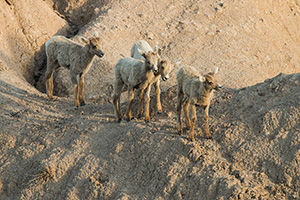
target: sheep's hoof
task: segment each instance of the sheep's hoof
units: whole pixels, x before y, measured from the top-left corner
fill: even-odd
[[[189,140],[193,142],[194,141],[194,137],[189,137]]]
[[[137,119],[141,119],[142,115],[138,115],[137,118]]]
[[[74,110],[78,110],[78,107],[74,107]]]
[[[85,102],[82,102],[81,104],[80,102],[80,106],[85,106],[86,105]]]
[[[115,122],[120,123],[121,123],[121,119],[119,119]]]
[[[53,96],[48,96],[49,100],[55,100],[55,97]]]
[[[208,136],[210,137],[205,137],[208,139],[212,139],[212,136]]]
[[[162,114],[162,111],[157,111],[157,114]]]
[[[182,130],[178,130],[178,134],[181,135],[182,135]]]
[[[128,122],[134,119],[134,117],[130,117],[132,118],[127,118],[126,121]]]

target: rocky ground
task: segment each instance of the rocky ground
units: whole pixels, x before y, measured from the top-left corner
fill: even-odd
[[[300,199],[300,169],[300,96],[299,37],[297,33],[300,16],[299,2],[295,0],[281,1],[177,1],[109,1],[70,0],[60,1],[6,0],[1,2],[0,14],[7,20],[1,20],[0,42],[0,116],[0,199],[281,199]],[[116,123],[110,97],[113,90],[113,65],[122,55],[129,56],[131,44],[140,39],[145,39],[153,46],[157,43],[161,49],[161,55],[174,61],[181,61],[167,82],[162,83],[163,114],[156,114],[155,99],[151,100],[150,111],[151,121],[146,123],[143,118]],[[66,69],[59,70],[55,75],[55,94],[59,96],[53,102],[46,97],[43,76],[45,66],[44,43],[53,35],[59,33],[77,40],[79,36],[88,37],[97,29],[101,34],[105,56],[101,59],[96,58],[90,71],[87,75],[85,95],[88,104],[78,110],[74,110],[72,85]],[[205,139],[202,108],[197,110],[198,121],[196,125],[194,142],[188,141],[188,129],[178,136],[176,124],[176,86],[175,73],[182,65],[192,65],[202,73],[213,70],[216,66],[220,67],[219,82],[224,85],[224,89],[216,93],[211,105],[209,121],[212,139]],[[124,100],[121,106],[123,114],[128,105]],[[133,109],[135,117],[138,103],[135,99]]]

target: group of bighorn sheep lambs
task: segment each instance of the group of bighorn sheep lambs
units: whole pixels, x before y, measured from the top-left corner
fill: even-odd
[[[144,93],[146,94],[145,101],[145,120],[150,121],[149,111],[150,93],[152,83],[154,85],[156,96],[156,104],[158,113],[162,112],[160,96],[160,79],[166,81],[169,77],[169,75],[174,68],[175,64],[166,59],[160,58],[157,45],[153,50],[147,42],[143,40],[139,40],[132,45],[131,50],[131,57],[125,57],[118,60],[114,67],[115,79],[114,85],[113,102],[114,111],[116,115],[116,119],[119,123],[122,118],[120,107],[120,97],[123,92],[128,91],[128,108],[125,117],[129,122],[132,118],[131,109],[134,97],[134,89],[139,89],[139,96],[138,117],[142,116],[143,109]],[[75,109],[86,104],[83,97],[84,77],[89,70],[96,54],[100,58],[104,56],[101,45],[101,40],[97,31],[93,35],[89,40],[81,36],[80,40],[86,44],[84,46],[69,39],[63,36],[55,36],[48,40],[45,45],[47,60],[47,69],[45,74],[47,95],[51,99],[53,99],[53,72],[60,67],[66,67],[70,69],[71,78],[75,91]],[[190,66],[184,66],[179,69],[176,74],[177,84],[177,121],[179,134],[182,134],[181,114],[182,104],[186,120],[186,127],[191,130],[189,140],[194,140],[194,130],[196,119],[196,106],[204,107],[205,112],[204,116],[205,122],[205,132],[207,138],[211,138],[208,125],[208,113],[209,107],[213,94],[213,90],[218,90],[222,87],[218,84],[216,75],[218,68],[213,72],[208,73],[203,76],[194,68]],[[188,106],[190,105],[192,114],[192,123],[190,123],[189,112]]]

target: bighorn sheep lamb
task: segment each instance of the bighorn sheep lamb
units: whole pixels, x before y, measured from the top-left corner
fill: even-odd
[[[177,83],[177,115],[178,131],[180,135],[182,133],[181,114],[182,103],[184,103],[183,108],[185,114],[186,120],[186,125],[188,129],[191,128],[190,133],[189,139],[194,141],[194,129],[195,123],[197,119],[196,114],[196,105],[204,108],[205,112],[204,116],[205,122],[205,131],[207,139],[212,137],[209,132],[208,121],[209,116],[208,115],[209,107],[213,94],[213,90],[218,90],[222,87],[217,83],[216,73],[218,72],[218,68],[213,72],[208,73],[203,76],[200,75],[198,71],[194,67],[186,66],[179,69],[176,75]],[[188,111],[188,107],[191,102],[192,120],[192,127],[190,124],[189,114]]]
[[[169,74],[173,69],[175,64],[170,62],[168,59],[161,59],[159,56],[158,63],[158,73],[155,74],[155,77],[153,81],[152,82],[154,85],[156,96],[156,105],[158,113],[160,113],[162,112],[162,108],[161,104],[160,95],[161,91],[159,86],[160,84],[160,76],[164,82],[165,81],[169,78]],[[153,51],[149,44],[145,41],[144,40],[140,40],[136,42],[135,42],[131,48],[131,57],[138,59],[144,59],[144,58],[140,53],[138,49],[140,49],[144,51],[145,52]],[[157,44],[154,48],[155,50],[158,49]]]
[[[150,92],[151,82],[154,78],[155,71],[157,71],[158,55],[157,51],[150,51],[146,53],[140,50],[140,54],[144,57],[145,60],[141,60],[127,57],[128,58],[122,58],[118,60],[114,67],[115,77],[115,81],[113,99],[113,104],[117,119],[120,123],[121,119],[120,104],[120,96],[122,92],[128,90],[128,109],[126,115],[128,121],[132,119],[131,111],[134,95],[134,89],[139,88],[139,104],[138,115],[141,116],[144,97],[144,91],[146,91],[146,107],[145,116],[147,121],[151,120],[150,119],[149,114],[149,110]]]
[[[85,75],[89,70],[92,64],[93,60],[96,54],[100,58],[105,55],[101,49],[101,45],[99,36],[98,32],[95,31],[92,37],[88,39],[81,37],[81,41],[85,43],[85,47],[63,36],[55,36],[48,40],[45,45],[46,52],[47,58],[47,69],[45,74],[46,80],[46,88],[49,99],[53,99],[53,74],[55,70],[61,67],[66,67],[70,69],[71,80],[74,85],[75,93],[75,109],[78,109],[79,105],[79,101],[81,106],[85,105],[83,96],[84,78]],[[80,85],[80,94],[78,100],[78,95],[79,87]],[[80,81],[77,80],[79,76]]]

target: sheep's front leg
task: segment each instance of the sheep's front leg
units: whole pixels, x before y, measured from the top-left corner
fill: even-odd
[[[79,98],[80,106],[84,106],[85,104],[85,102],[83,96],[84,81],[84,74],[80,74],[80,93]]]
[[[71,74],[71,80],[74,86],[75,94],[75,109],[77,110],[79,106],[79,100],[78,95],[79,97],[78,93],[79,91],[78,84],[78,80],[77,76],[79,75],[72,73]]]
[[[181,117],[181,113],[182,101],[184,97],[184,94],[182,92],[178,91],[177,98],[177,117],[178,133],[181,134],[182,134],[182,130]]]
[[[138,118],[142,117],[143,106],[144,96],[144,90],[145,90],[142,86],[139,91],[139,101],[138,114]]]
[[[157,111],[159,114],[162,113],[162,108],[161,104],[160,95],[161,91],[159,87],[160,82],[158,79],[158,81],[154,83],[154,85],[156,96],[156,103]]]
[[[205,131],[206,137],[207,139],[211,139],[212,138],[210,133],[209,132],[208,120],[209,118],[208,112],[209,110],[209,106],[208,104],[205,108],[204,121],[205,119]]]
[[[133,118],[132,117],[131,110],[134,97],[134,92],[133,88],[129,88],[131,89],[128,89],[128,109],[126,114],[128,122],[129,121]]]
[[[190,135],[189,139],[192,141],[194,141],[194,131],[195,123],[197,119],[196,112],[196,107],[194,103],[192,102],[191,108],[192,116],[192,122],[191,126]]]
[[[190,121],[188,109],[190,103],[190,99],[188,99],[184,102],[183,109],[185,114],[186,120],[186,125],[187,129],[190,129],[190,125],[191,127],[190,122]]]
[[[150,121],[149,110],[150,97],[151,83],[146,89],[146,95],[145,110],[145,119],[146,121]]]

